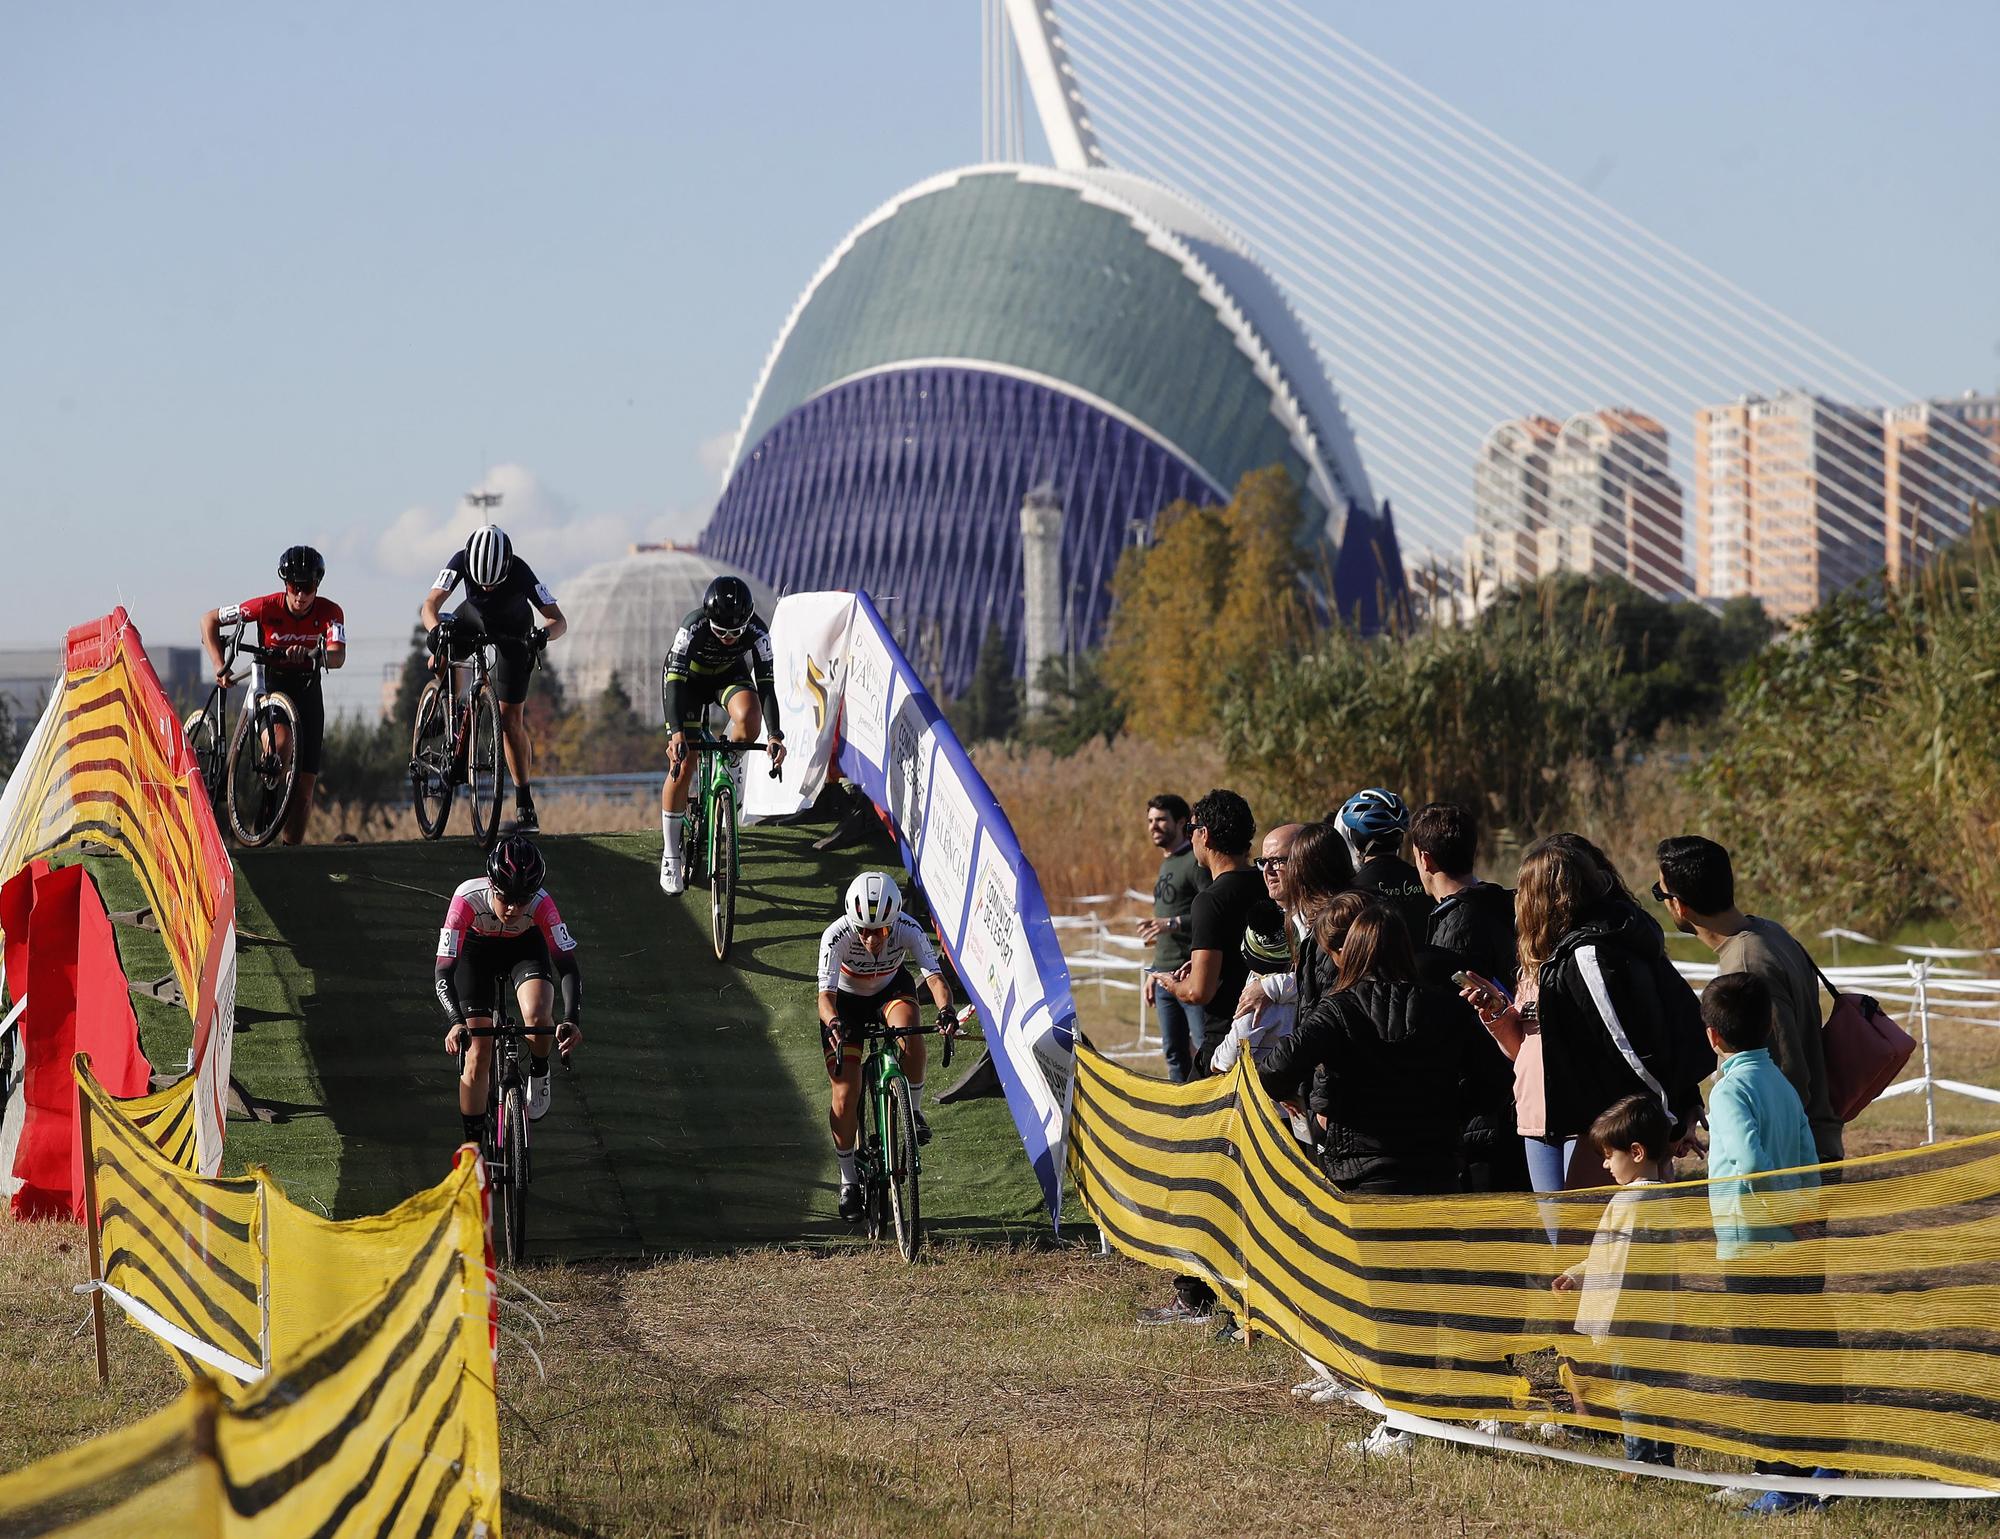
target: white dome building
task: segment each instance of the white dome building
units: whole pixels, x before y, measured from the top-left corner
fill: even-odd
[[[661,721],[660,677],[664,660],[681,620],[701,603],[707,586],[715,577],[727,574],[745,577],[767,624],[775,598],[767,584],[729,564],[689,548],[673,545],[635,545],[627,556],[600,564],[563,583],[558,594],[571,628],[550,653],[572,705],[594,699],[616,675],[642,722]]]

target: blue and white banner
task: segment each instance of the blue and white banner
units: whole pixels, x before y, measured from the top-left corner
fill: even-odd
[[[1066,1116],[1074,1064],[1075,1016],[1069,977],[1037,876],[1023,855],[1009,820],[865,593],[790,595],[779,603],[772,619],[778,672],[828,703],[838,701],[838,766],[888,818],[907,867],[928,901],[945,948],[973,997],[1009,1107],[1055,1223],[1059,1222]],[[809,752],[797,736],[785,782],[802,789],[824,782],[829,732]],[[793,791],[752,812],[795,811],[810,802]],[[844,656],[829,655],[836,638],[844,643]]]

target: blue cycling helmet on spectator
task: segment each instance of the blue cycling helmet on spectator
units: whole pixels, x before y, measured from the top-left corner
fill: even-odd
[[[1407,806],[1396,792],[1380,788],[1370,788],[1358,792],[1343,803],[1333,819],[1357,861],[1369,855],[1378,843],[1395,844],[1409,828],[1410,816]]]

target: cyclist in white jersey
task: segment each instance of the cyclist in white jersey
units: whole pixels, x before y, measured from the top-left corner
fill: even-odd
[[[823,931],[818,964],[818,1012],[831,1087],[830,1126],[840,1170],[840,1215],[848,1223],[859,1221],[865,1206],[856,1166],[860,1115],[862,1030],[879,1022],[897,1030],[918,1025],[918,1007],[910,965],[913,961],[937,1008],[936,1026],[949,1035],[957,1032],[951,994],[928,936],[901,908],[900,890],[886,873],[865,872],[849,885],[842,915]],[[923,1036],[897,1038],[896,1052],[911,1089],[919,1144],[929,1141],[930,1129],[921,1107],[927,1052]]]

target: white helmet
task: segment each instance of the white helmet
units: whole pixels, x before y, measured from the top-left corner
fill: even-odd
[[[902,900],[897,884],[885,873],[870,871],[857,876],[847,888],[844,907],[846,915],[858,929],[881,929],[893,926],[901,912]]]
[[[511,544],[505,532],[498,525],[486,524],[474,530],[465,546],[467,578],[473,583],[484,588],[491,588],[505,579],[511,563]]]

